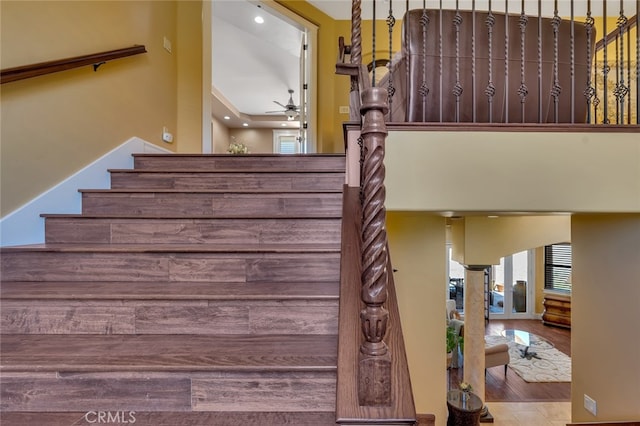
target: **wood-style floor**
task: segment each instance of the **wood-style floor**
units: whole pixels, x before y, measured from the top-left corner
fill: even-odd
[[[507,369],[507,377],[504,376],[504,370],[501,366],[488,369],[486,374],[485,397],[487,402],[548,402],[552,401],[561,402],[571,401],[571,383],[527,383],[511,369]],[[553,343],[557,349],[566,354],[571,355],[571,345],[570,330],[558,327],[544,325],[540,320],[491,320],[486,325],[486,335],[499,335],[503,329],[518,329],[528,331],[544,338]],[[450,389],[457,388],[459,383],[463,380],[463,368],[448,370],[449,384]]]

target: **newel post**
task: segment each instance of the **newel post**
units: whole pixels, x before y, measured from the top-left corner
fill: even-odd
[[[363,202],[362,251],[362,288],[361,297],[366,307],[360,313],[364,341],[360,346],[358,380],[358,394],[360,406],[390,405],[391,401],[391,354],[384,340],[387,330],[388,312],[383,305],[386,301],[388,276],[387,265],[388,256],[387,245],[384,177],[385,173],[384,163],[385,141],[387,133],[384,117],[388,111],[387,92],[384,88],[373,87],[363,90],[361,112],[363,116],[362,131],[364,158],[362,180]]]

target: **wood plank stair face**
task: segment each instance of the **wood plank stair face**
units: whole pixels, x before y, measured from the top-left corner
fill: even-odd
[[[318,281],[329,281],[338,280],[339,270],[335,267],[339,257],[339,252],[313,251],[304,253],[249,253],[197,252],[193,253],[177,252],[144,252],[128,251],[121,248],[113,252],[93,251],[43,251],[3,252],[1,262],[3,279],[15,281],[136,281],[212,282],[251,282],[271,280],[286,282],[297,282],[309,277]],[[216,247],[219,251],[225,247]]]
[[[205,171],[199,172],[188,171],[180,172],[165,172],[153,170],[140,170],[136,171],[120,170],[110,170],[112,189],[178,189],[225,190],[230,191],[239,190],[304,191],[314,190],[321,191],[340,191],[344,183],[344,171],[337,172],[333,171],[299,173],[301,172],[288,172],[258,171],[250,173],[244,172],[209,172]]]
[[[64,243],[145,244],[182,244],[186,243],[247,244],[301,243],[310,244],[339,244],[341,235],[339,226],[341,218],[291,218],[287,219],[257,218],[252,219],[232,218],[185,219],[177,218],[108,218],[76,215],[70,216],[45,216],[47,243]]]
[[[273,193],[261,192],[228,193],[224,192],[187,192],[175,190],[150,190],[130,191],[122,190],[94,191],[84,190],[82,194],[82,213],[88,215],[96,214],[129,216],[140,215],[155,217],[244,217],[335,217],[341,213],[342,194],[337,192],[277,192]]]
[[[336,154],[292,155],[263,155],[259,154],[241,155],[212,154],[208,155],[174,154],[134,154],[134,169],[139,170],[187,171],[246,170],[265,170],[272,169],[280,171],[335,171],[344,172],[346,163],[344,155]]]
[[[134,155],[134,171],[112,170],[112,190],[82,190],[83,204],[82,215],[45,214],[46,244],[0,248],[0,323],[1,419],[8,424],[87,424],[85,413],[101,411],[123,416],[136,412],[136,424],[171,425],[271,425],[335,425],[338,311],[342,201],[345,161],[343,155]]]

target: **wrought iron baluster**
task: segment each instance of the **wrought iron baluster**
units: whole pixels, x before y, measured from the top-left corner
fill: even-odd
[[[423,53],[422,58],[422,82],[419,91],[422,98],[422,121],[426,123],[427,105],[427,97],[429,90],[427,83],[427,32],[430,19],[427,14],[426,4],[426,0],[423,0],[423,8],[420,23],[422,27],[422,49]]]
[[[528,17],[525,12],[525,0],[522,0],[521,5],[521,13],[519,18],[520,36],[520,53],[521,57],[520,68],[520,85],[518,91],[521,104],[521,122],[526,123],[526,117],[525,104],[528,93],[528,88],[525,81],[525,68],[526,34],[526,30],[528,22]]]
[[[504,65],[505,75],[504,94],[505,108],[505,115],[504,122],[507,123],[509,122],[509,20],[508,5],[508,1],[505,1],[505,52],[505,61]]]
[[[618,70],[616,73],[616,86],[613,94],[616,96],[618,108],[617,109],[616,120],[617,124],[624,124],[624,111],[625,99],[629,92],[629,88],[625,85],[624,78],[624,34],[628,20],[624,13],[623,0],[620,0],[620,14],[617,20],[617,25],[619,32],[617,37],[619,37],[619,53],[615,53],[617,58],[616,63]]]
[[[472,114],[472,122],[477,122],[477,111],[476,88],[477,88],[476,81],[476,19],[476,4],[475,0],[472,0],[472,35],[471,39],[472,53]]]
[[[592,74],[591,61],[587,61],[587,83],[583,94],[586,99],[587,105],[587,123],[597,122],[597,117],[594,110],[593,120],[592,117],[592,102],[596,109],[599,101],[592,79]],[[587,0],[587,14],[585,22],[585,27],[587,39],[586,42],[586,58],[592,58],[592,51],[593,47],[591,41],[592,34],[595,21],[591,14],[591,0]],[[594,62],[594,67],[598,66]]]
[[[395,88],[393,85],[393,69],[392,65],[393,55],[393,29],[395,25],[396,21],[393,11],[393,5],[392,0],[389,0],[389,14],[386,21],[388,28],[389,33],[388,36],[389,51],[388,74],[388,87],[387,89],[388,93],[389,121],[392,121],[392,113],[393,97],[395,93]],[[374,23],[375,26],[375,20]]]
[[[603,99],[604,103],[603,108],[603,124],[609,124],[610,121],[608,117],[608,74],[610,70],[608,63],[607,50],[607,1],[603,1],[603,64],[602,68],[603,80]]]
[[[456,98],[456,122],[460,122],[460,97],[463,92],[463,88],[460,82],[460,26],[463,21],[462,15],[460,13],[459,6],[459,2],[460,1],[456,0],[456,11],[453,22],[455,27],[455,68],[456,82],[453,89],[453,92]]]
[[[542,114],[542,0],[538,0],[538,33],[537,38],[538,62],[538,122],[542,123],[543,119]]]
[[[554,122],[559,123],[559,97],[562,89],[559,83],[559,69],[558,65],[559,61],[558,54],[559,56],[558,46],[559,30],[561,19],[558,13],[558,4],[557,0],[554,0],[554,15],[552,19],[552,23],[554,38],[554,49],[553,72],[553,84],[551,92],[554,103]]]
[[[488,100],[488,119],[489,123],[493,123],[493,98],[495,94],[495,87],[493,83],[492,66],[492,60],[493,56],[492,52],[493,46],[493,28],[495,24],[495,17],[492,12],[492,1],[489,0],[489,8],[487,17],[485,22],[488,30],[488,83],[485,89],[485,94]]]
[[[443,7],[442,0],[440,0],[439,5],[439,10],[438,14],[439,18],[439,33],[438,38],[439,60],[439,92],[440,96],[439,121],[442,122],[443,120],[443,101],[444,103],[443,94]]]
[[[570,3],[570,77],[571,81],[570,86],[570,122],[573,124],[575,121],[575,31],[574,8],[574,0],[571,0]]]
[[[374,87],[376,86],[376,27],[376,0],[373,0],[372,7],[373,5],[372,18],[372,69],[371,86]]]
[[[640,124],[640,25],[636,19],[636,83],[636,124]],[[636,18],[640,10],[640,0],[636,0]]]

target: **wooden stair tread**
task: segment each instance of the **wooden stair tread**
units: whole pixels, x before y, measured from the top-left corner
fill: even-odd
[[[80,243],[76,244],[58,243],[39,244],[5,247],[0,247],[0,253],[35,252],[81,253],[85,252],[120,253],[303,253],[340,253],[340,244],[256,244],[252,245],[244,244],[138,244],[92,244]]]
[[[0,287],[0,295],[3,300],[93,300],[97,299],[138,300],[283,300],[303,299],[308,300],[337,300],[339,282],[311,282],[289,283],[274,282],[232,283],[186,282],[124,282],[74,282],[58,281],[36,282],[4,281]]]
[[[112,335],[14,335],[1,335],[0,345],[2,354],[1,371],[60,372],[130,372],[229,371],[336,371],[337,353],[337,336],[332,335]]]

